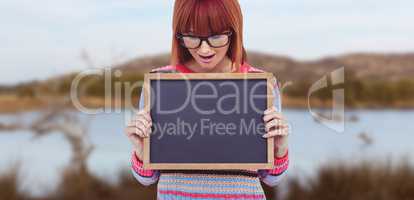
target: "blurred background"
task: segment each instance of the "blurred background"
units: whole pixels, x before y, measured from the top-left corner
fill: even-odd
[[[137,105],[139,92],[143,74],[154,68],[167,65],[169,61],[173,1],[149,0],[102,1],[92,0],[52,1],[0,0],[0,67],[0,199],[155,199],[156,186],[144,187],[133,179],[129,169],[131,146],[122,132],[132,107]],[[414,18],[414,2],[407,0],[363,0],[358,2],[342,0],[290,1],[240,0],[244,16],[244,34],[249,64],[273,73],[282,84],[289,83],[283,90],[283,111],[292,125],[290,140],[290,167],[285,181],[276,188],[265,188],[268,199],[414,199],[414,123],[414,26],[410,23]],[[86,114],[75,108],[69,95],[72,82],[80,72],[105,68],[110,78],[106,92],[104,76],[88,76],[80,81],[77,90],[80,103],[88,108],[106,108],[97,114]],[[315,91],[309,99],[308,92],[311,86],[325,76],[329,79],[331,72],[342,68],[345,78],[343,83]],[[332,116],[333,90],[344,89],[345,116]],[[333,130],[326,124],[344,124],[344,131]]]

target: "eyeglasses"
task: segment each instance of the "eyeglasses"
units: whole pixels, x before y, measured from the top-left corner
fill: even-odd
[[[184,47],[190,49],[196,49],[200,47],[202,43],[202,41],[206,41],[209,45],[210,47],[217,48],[223,47],[227,45],[229,43],[232,32],[224,32],[226,33],[217,34],[205,37],[192,35],[186,34],[177,34],[177,38],[180,40],[180,44]]]

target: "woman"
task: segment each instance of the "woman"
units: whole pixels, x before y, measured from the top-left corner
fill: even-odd
[[[149,185],[158,182],[158,199],[266,199],[260,181],[270,186],[275,186],[280,181],[288,167],[288,159],[287,138],[289,127],[281,113],[281,105],[278,85],[275,80],[274,91],[274,107],[266,110],[263,118],[266,128],[266,133],[263,137],[267,138],[272,137],[275,141],[275,160],[273,169],[252,171],[246,170],[225,170],[169,171],[143,170],[142,165],[143,138],[150,134],[152,122],[149,113],[142,110],[143,106],[142,92],[139,105],[140,111],[129,124],[125,132],[128,137],[133,144],[135,149],[132,156],[132,171],[137,180],[144,185]],[[171,65],[152,70],[153,72],[170,71],[181,73],[240,72],[244,73],[263,72],[247,64],[242,35],[243,31],[242,15],[238,0],[176,0],[174,8]]]

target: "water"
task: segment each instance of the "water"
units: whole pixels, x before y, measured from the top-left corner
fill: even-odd
[[[311,176],[320,165],[335,162],[339,160],[353,162],[363,159],[373,158],[384,161],[390,158],[397,160],[405,156],[409,160],[414,159],[414,110],[407,111],[387,110],[360,110],[350,111],[346,113],[347,118],[351,116],[358,116],[359,122],[345,122],[345,131],[341,133],[335,131],[315,121],[310,113],[306,110],[299,110],[285,109],[284,113],[292,125],[292,132],[289,138],[291,166],[290,164],[289,175],[303,177]],[[34,140],[30,132],[22,132],[4,133],[0,134],[0,171],[7,169],[14,163],[20,161],[22,172],[20,178],[22,189],[31,192],[36,195],[40,195],[52,190],[58,181],[61,171],[68,165],[71,154],[70,147],[61,134],[55,133]],[[128,167],[130,158],[131,146],[123,132],[125,118],[124,114],[117,114],[116,113],[95,115],[90,125],[90,136],[95,148],[88,161],[89,166],[95,174],[113,182],[120,169]],[[367,147],[357,135],[362,132],[366,132],[373,140],[373,144]],[[15,120],[17,118],[3,114],[0,118],[2,122]],[[31,113],[21,117],[25,120],[30,120],[37,113]]]

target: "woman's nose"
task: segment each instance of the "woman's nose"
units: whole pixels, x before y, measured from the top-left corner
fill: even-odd
[[[202,41],[202,43],[199,50],[201,53],[208,53],[211,49],[207,42],[206,41]]]

